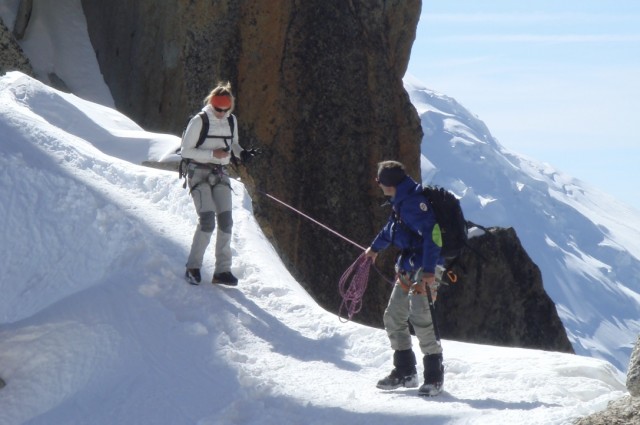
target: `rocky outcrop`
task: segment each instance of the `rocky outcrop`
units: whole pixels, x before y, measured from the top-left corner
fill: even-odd
[[[577,420],[573,423],[576,425],[640,425],[640,398],[627,396],[611,402],[605,410]]]
[[[2,75],[8,71],[20,71],[33,77],[34,73],[33,69],[28,59],[14,37],[12,33],[0,18],[0,75]]]
[[[611,402],[605,410],[583,418],[575,422],[576,425],[640,425],[640,337],[638,337],[631,356],[627,376],[626,385],[630,395]]]
[[[640,337],[638,337],[631,356],[629,366],[627,377],[626,385],[629,392],[633,397],[640,397]]]
[[[553,302],[545,292],[540,271],[523,248],[513,228],[489,228],[483,235],[471,238],[469,245],[453,268],[458,277],[458,281],[442,288],[439,292],[437,316],[442,338],[486,344],[529,348],[574,353]]]
[[[201,101],[218,80],[230,80],[235,87],[241,144],[258,144],[264,152],[244,177],[250,188],[269,193],[363,245],[369,244],[387,214],[379,207],[381,197],[373,179],[377,162],[386,159],[401,159],[414,177],[419,178],[420,143],[422,134],[419,118],[402,84],[421,8],[420,0],[355,0],[312,2],[285,0],[261,1],[171,2],[114,0],[110,1],[82,0],[89,31],[105,81],[110,88],[117,108],[148,129],[179,134],[188,115],[200,107]],[[291,271],[325,307],[335,311],[340,304],[336,282],[361,251],[254,191],[254,212]],[[380,320],[384,285],[374,285],[368,294],[376,308],[364,314]]]

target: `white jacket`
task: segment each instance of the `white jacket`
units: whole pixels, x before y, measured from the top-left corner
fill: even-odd
[[[243,149],[239,144],[237,123],[237,119],[234,119],[234,129],[232,138],[227,114],[221,119],[216,118],[212,105],[207,104],[202,110],[207,114],[209,121],[209,127],[208,136],[219,136],[226,137],[226,144],[224,139],[219,137],[211,138],[206,138],[202,145],[196,148],[196,145],[199,138],[203,123],[201,118],[197,115],[192,118],[188,124],[182,142],[181,157],[192,159],[200,163],[208,163],[224,165],[230,164],[231,154],[224,158],[216,158],[213,154],[213,150],[230,148],[238,159]]]

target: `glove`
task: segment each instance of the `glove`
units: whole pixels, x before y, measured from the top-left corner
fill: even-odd
[[[439,283],[435,278],[434,274],[423,274],[420,269],[416,275],[416,281],[411,287],[411,292],[415,294],[421,295],[425,295],[428,293],[425,291],[430,291],[431,298],[433,302],[436,302]]]
[[[439,286],[439,283],[435,280],[428,282],[425,279],[424,283],[425,281],[426,290],[429,290],[431,294],[431,298],[434,303],[437,299],[437,295]]]
[[[254,157],[262,153],[261,152],[260,150],[255,148],[251,148],[249,149],[244,149],[240,154],[240,158],[243,163],[249,163],[253,158]]]

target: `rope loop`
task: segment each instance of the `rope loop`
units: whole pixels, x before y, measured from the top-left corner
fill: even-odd
[[[372,258],[362,253],[356,260],[343,274],[339,282],[339,292],[342,298],[342,302],[339,309],[338,314],[341,321],[346,322],[351,320],[353,316],[361,310],[362,306],[362,299],[367,288],[370,267],[373,263]],[[344,320],[343,311],[346,311],[346,320]]]

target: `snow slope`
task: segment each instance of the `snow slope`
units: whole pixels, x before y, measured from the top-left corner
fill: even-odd
[[[0,300],[0,374],[8,383],[0,392],[0,424],[350,424],[513,424],[562,424],[606,406],[607,401],[625,395],[624,376],[608,362],[586,357],[530,350],[493,347],[444,341],[446,393],[434,399],[418,398],[415,390],[377,391],[374,383],[390,370],[392,354],[383,331],[341,321],[318,306],[288,273],[253,219],[250,200],[241,183],[234,181],[234,271],[242,281],[238,289],[187,285],[182,279],[183,267],[196,219],[188,196],[174,173],[138,166],[138,153],[155,135],[130,139],[131,122],[114,111],[95,115],[94,106],[73,96],[63,95],[17,72],[0,77],[0,218],[2,225]],[[50,113],[75,118],[62,126]],[[213,265],[209,262],[203,272],[210,278]],[[99,146],[109,146],[113,153],[107,155]],[[103,140],[93,145],[92,134]]]
[[[507,151],[491,135],[485,124],[452,99],[425,88],[423,84],[407,76],[405,85],[421,117],[425,134],[422,146],[422,181],[448,187],[460,197],[467,219],[486,226],[514,227],[528,253],[541,270],[545,288],[555,303],[576,353],[607,359],[622,370],[626,370],[633,345],[640,330],[640,213],[610,196],[562,173],[551,166]]]

